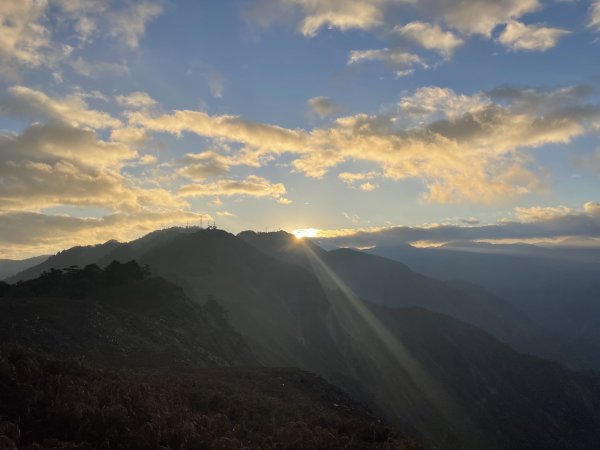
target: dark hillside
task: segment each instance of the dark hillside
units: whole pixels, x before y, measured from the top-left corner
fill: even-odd
[[[43,449],[133,449],[256,449],[416,449],[422,447],[388,430],[371,413],[317,376],[295,369],[246,369],[238,368],[200,369],[181,371],[98,370],[81,364],[50,360],[28,351],[2,346],[0,350],[0,448],[10,448],[17,443],[20,448]]]
[[[114,262],[104,270],[92,265],[83,269],[53,270],[36,279],[14,285],[0,286],[0,341],[13,342],[55,354],[81,357],[102,363],[135,366],[208,366],[256,363],[254,358],[242,338],[229,325],[223,309],[214,299],[210,299],[202,306],[188,299],[180,288],[159,277],[147,277],[142,268],[132,261],[124,264]]]

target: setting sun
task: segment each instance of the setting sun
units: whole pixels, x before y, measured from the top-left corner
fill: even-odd
[[[310,238],[314,238],[318,236],[318,234],[319,230],[314,228],[307,228],[305,229],[297,229],[292,232],[292,233],[297,239]]]

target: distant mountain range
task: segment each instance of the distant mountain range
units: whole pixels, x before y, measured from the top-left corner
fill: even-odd
[[[51,349],[74,348],[67,353],[99,354],[94,349],[110,349],[113,353],[137,346],[162,354],[173,352],[178,362],[205,364],[198,353],[211,355],[209,361],[242,362],[246,357],[261,365],[294,367],[320,374],[384,416],[399,429],[418,437],[434,448],[593,448],[600,439],[600,375],[579,373],[512,349],[545,355],[555,354],[570,363],[594,361],[585,356],[586,349],[573,356],[563,352],[578,350],[567,340],[544,329],[504,300],[470,284],[444,282],[415,273],[400,263],[348,249],[328,252],[307,241],[299,241],[287,233],[241,233],[238,237],[220,230],[170,229],[124,244],[113,242],[91,247],[77,247],[58,254],[12,278],[39,284],[44,270],[96,264],[106,272],[115,262],[137,261],[140,269],[147,265],[153,275],[114,287],[93,287],[87,301],[67,298],[80,295],[70,283],[68,289],[48,290],[53,294],[31,299],[26,283],[6,287],[2,306],[13,315],[5,322],[6,336],[44,341],[56,335]],[[99,331],[91,331],[92,339],[71,339],[80,346],[62,344],[69,329],[89,330],[96,322],[77,312],[75,322],[69,308],[103,317],[99,330],[111,329],[108,342],[103,341]],[[216,302],[227,313],[220,323],[205,308]],[[110,347],[110,338],[116,335],[128,346]],[[21,319],[35,315],[36,334],[29,331],[32,325]],[[59,297],[60,308],[45,307]],[[194,331],[195,322],[206,324]],[[83,270],[71,268],[68,275]],[[185,340],[189,332],[197,338]]]
[[[600,342],[600,249],[592,247],[560,247],[548,248],[531,245],[517,244],[509,245],[465,242],[454,242],[438,248],[417,248],[407,245],[375,247],[367,252],[404,263],[421,273],[444,280],[464,280],[475,283],[504,298],[533,318],[547,327],[569,336]]]
[[[0,280],[10,277],[31,267],[38,265],[47,259],[48,259],[49,255],[42,255],[22,260],[0,259]]]

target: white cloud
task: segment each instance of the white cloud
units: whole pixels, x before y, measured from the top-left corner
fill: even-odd
[[[484,108],[490,106],[490,100],[484,93],[477,93],[473,95],[456,94],[453,90],[434,86],[428,86],[417,89],[413,95],[406,96],[401,99],[398,104],[398,110],[400,114],[409,116],[421,120],[432,117],[441,118],[455,119],[466,113],[476,111]]]
[[[538,0],[371,0],[256,0],[249,14],[250,19],[263,26],[282,18],[297,20],[299,33],[311,38],[324,28],[334,28],[342,30],[357,29],[368,30],[385,25],[387,11],[392,8],[403,13],[414,13],[414,9],[420,13],[444,22],[450,27],[455,29],[466,35],[479,34],[489,37],[496,26],[519,18],[540,8],[542,3]]]
[[[558,43],[559,39],[570,33],[569,31],[564,29],[547,27],[539,24],[528,25],[515,21],[511,21],[506,26],[498,39],[501,44],[512,50],[545,51],[553,47]]]
[[[130,48],[137,48],[141,37],[144,33],[147,23],[162,13],[161,4],[143,1],[129,2],[90,1],[80,0],[5,0],[0,3],[0,74],[11,79],[18,78],[20,67],[37,68],[44,66],[55,68],[61,63],[67,62],[79,73],[86,76],[99,77],[105,74],[115,74],[120,75],[128,73],[127,65],[103,61],[87,61],[80,57],[71,61],[67,61],[72,52],[80,49],[92,42],[94,37],[98,35],[110,36],[123,42]],[[55,25],[54,17],[60,19],[60,34],[50,27]],[[78,42],[73,43],[72,34],[78,38]],[[61,43],[56,39],[66,34]]]
[[[397,70],[397,75],[400,76],[411,74],[415,66],[427,68],[427,65],[420,56],[400,49],[393,49],[386,48],[382,49],[354,50],[350,52],[348,60],[348,65],[357,64],[372,61],[380,61]]]
[[[41,0],[21,0],[17,1],[0,1],[0,68],[3,73],[15,77],[16,71],[12,64],[21,64],[31,67],[38,67],[46,62],[45,52],[50,48],[50,32],[43,23],[47,7],[47,1]]]
[[[205,151],[205,152],[194,154],[187,154],[184,160],[185,167],[179,170],[179,174],[185,177],[195,180],[203,180],[204,178],[224,175],[229,172],[232,162],[229,158],[223,156],[214,151]]]
[[[282,199],[286,193],[285,186],[281,183],[273,183],[259,176],[251,175],[242,180],[230,179],[221,179],[214,182],[201,184],[200,183],[183,186],[179,191],[180,195],[185,197],[222,196],[235,196],[270,197],[276,199]]]
[[[517,196],[540,189],[540,169],[529,150],[551,143],[568,143],[575,137],[591,131],[592,124],[600,121],[600,106],[586,103],[586,90],[577,86],[550,91],[522,90],[507,87],[488,93],[479,92],[469,96],[431,87],[400,99],[398,115],[385,114],[373,115],[360,114],[336,119],[331,126],[309,130],[293,129],[248,121],[236,116],[223,115],[215,116],[196,111],[176,111],[158,117],[137,112],[130,115],[130,124],[158,132],[166,132],[178,135],[184,132],[191,132],[214,141],[241,144],[241,150],[227,156],[240,162],[260,165],[283,154],[293,154],[292,168],[311,177],[322,177],[333,167],[344,162],[366,162],[379,166],[383,177],[397,180],[414,177],[420,179],[426,187],[425,200],[448,203],[460,201],[489,202],[504,198]],[[403,125],[402,116],[421,114],[422,123]],[[421,109],[417,108],[419,98],[423,100]]]
[[[596,0],[592,2],[590,7],[589,16],[588,27],[596,31],[600,31],[600,0]]]
[[[139,40],[145,32],[146,27],[149,22],[157,17],[162,13],[163,9],[160,4],[155,3],[137,2],[126,8],[116,11],[112,11],[109,18],[112,36],[123,40],[128,47],[133,48],[137,48],[139,44]]]
[[[144,92],[137,91],[127,95],[122,95],[116,96],[117,103],[126,108],[131,109],[140,109],[149,108],[156,105],[157,103],[149,94]]]
[[[455,34],[449,31],[445,31],[438,25],[433,25],[425,22],[415,21],[402,26],[395,26],[394,31],[400,35],[418,44],[424,48],[429,50],[433,50],[439,53],[446,58],[451,57],[457,47],[463,44],[464,40],[459,37]]]
[[[370,182],[367,182],[360,184],[359,188],[364,191],[371,191],[375,189],[376,189],[377,186],[374,184]]]
[[[104,112],[90,109],[84,98],[84,94],[79,92],[63,97],[51,97],[40,91],[23,86],[14,86],[7,89],[10,96],[0,99],[0,114],[5,115],[35,119],[39,118],[66,123],[75,126],[88,126],[94,128],[108,128],[121,126],[121,122]]]

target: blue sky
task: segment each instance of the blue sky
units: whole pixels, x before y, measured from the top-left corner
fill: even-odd
[[[171,1],[13,0],[0,5],[0,257],[21,257],[114,238],[129,239],[159,227],[197,223],[210,217],[229,231],[315,228],[312,234],[336,236],[400,226],[429,228],[438,224],[475,227],[491,224],[526,223],[554,233],[540,232],[538,238],[599,237],[600,155],[598,137],[600,129],[600,1],[483,0],[309,0]],[[573,221],[588,221],[594,225],[585,232],[568,228]],[[525,240],[537,238],[529,230]]]

